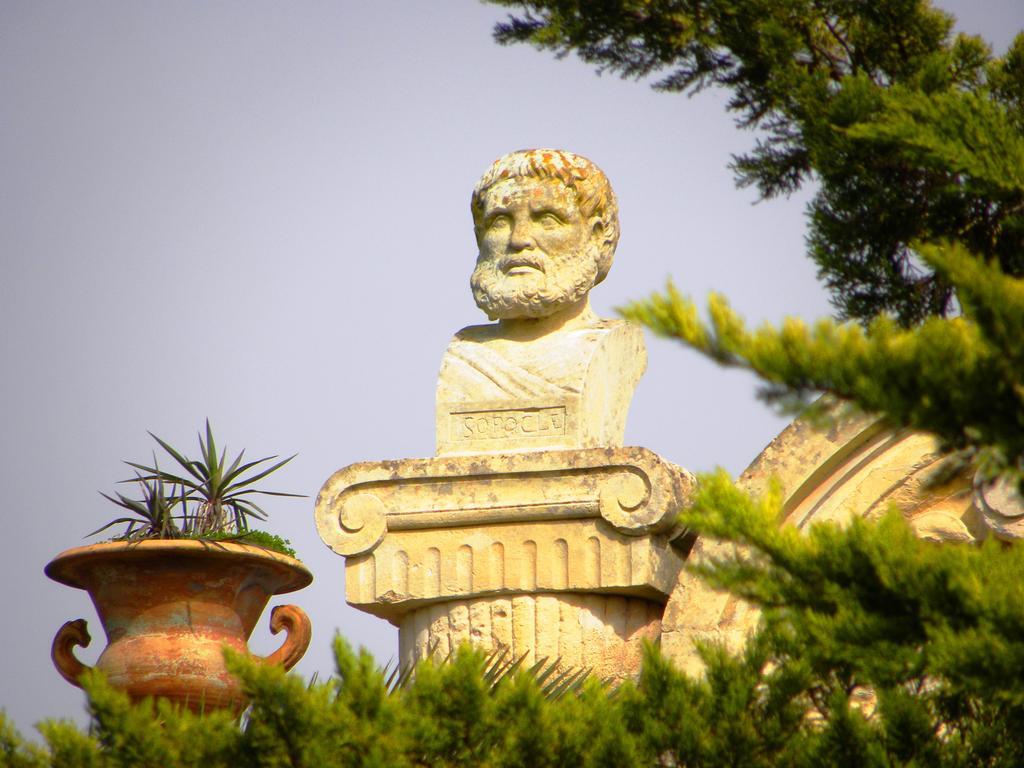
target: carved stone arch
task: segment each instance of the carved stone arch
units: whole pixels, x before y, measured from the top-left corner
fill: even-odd
[[[870,519],[880,516],[893,504],[901,510],[920,537],[935,541],[971,541],[991,535],[1010,539],[1024,533],[1024,507],[1005,488],[975,489],[970,476],[963,473],[938,488],[926,483],[943,457],[933,436],[906,430],[894,431],[876,420],[862,415],[844,419],[828,431],[820,431],[797,419],[771,442],[741,476],[737,483],[753,493],[764,489],[773,477],[781,483],[785,500],[782,523],[804,528],[813,522],[833,521],[841,524],[856,515]],[[711,640],[737,650],[757,624],[758,610],[731,595],[714,590],[697,577],[684,570],[666,606],[661,637],[663,651],[691,674],[702,670],[693,645],[694,640]],[[696,561],[727,554],[733,546],[698,537],[690,556]]]

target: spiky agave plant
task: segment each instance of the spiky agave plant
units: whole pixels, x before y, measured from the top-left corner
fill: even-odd
[[[507,647],[502,646],[489,651],[483,659],[482,675],[492,693],[499,685],[513,678],[516,674],[523,673],[535,679],[545,699],[555,701],[568,694],[578,694],[592,674],[592,669],[585,667],[561,667],[561,656],[552,661],[546,655],[529,667],[525,666],[527,654],[514,658]],[[381,670],[385,687],[389,694],[395,694],[410,685],[415,674],[416,668],[424,659],[403,665],[390,660]],[[444,665],[451,662],[460,649],[453,649],[443,656],[437,652],[437,642],[428,649],[426,657],[432,663]],[[601,686],[613,691],[613,680],[609,678],[600,681]],[[471,647],[467,645],[461,650],[471,652]]]
[[[200,459],[190,459],[153,433],[148,433],[187,474],[177,475],[159,468],[155,461],[152,467],[132,462],[125,463],[145,473],[144,479],[159,479],[166,483],[172,483],[183,488],[186,501],[197,505],[195,511],[186,517],[187,533],[197,536],[227,532],[243,532],[249,529],[249,519],[266,520],[266,512],[248,496],[255,494],[294,497],[302,495],[253,488],[254,484],[288,463],[294,455],[246,477],[246,473],[276,458],[272,456],[243,463],[244,449],[228,464],[226,447],[218,454],[212,429],[208,419],[205,426],[206,437],[199,435]]]
[[[253,485],[289,462],[295,455],[267,466],[276,456],[243,462],[244,450],[229,461],[226,447],[219,452],[208,419],[205,425],[205,437],[199,433],[199,458],[190,458],[153,433],[148,433],[184,472],[179,474],[161,468],[155,456],[152,465],[126,461],[136,472],[136,476],[120,482],[140,484],[143,494],[142,500],[131,499],[119,493],[115,497],[103,494],[108,499],[134,513],[133,517],[121,517],[100,528],[95,534],[117,524],[128,524],[128,529],[120,538],[131,539],[154,538],[251,539],[293,555],[286,541],[250,530],[249,519],[266,520],[267,514],[250,496],[257,494],[298,498],[303,495],[260,489]]]
[[[180,496],[175,491],[175,486],[171,485],[168,493],[164,480],[158,476],[146,478],[137,473],[135,481],[141,489],[142,499],[132,499],[118,492],[113,496],[101,492],[102,497],[130,511],[133,515],[116,518],[88,535],[95,535],[114,526],[124,524],[127,528],[120,538],[128,540],[137,540],[149,538],[169,539],[180,538],[183,534],[182,528],[177,521],[186,519],[183,489]],[[180,507],[180,511],[175,515],[175,507]],[[156,466],[156,459],[154,454],[154,466]]]

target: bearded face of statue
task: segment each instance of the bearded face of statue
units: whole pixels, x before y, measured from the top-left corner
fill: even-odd
[[[596,282],[598,271],[598,244],[593,225],[579,210],[575,191],[556,179],[517,177],[497,182],[485,192],[478,240],[479,256],[470,282],[476,303],[492,320],[546,317],[584,298]]]

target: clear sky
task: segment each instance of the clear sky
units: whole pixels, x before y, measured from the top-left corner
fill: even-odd
[[[668,275],[695,298],[720,290],[752,321],[827,314],[830,306],[803,251],[805,194],[755,205],[755,193],[736,190],[726,164],[754,138],[734,128],[719,91],[688,98],[655,93],[642,84],[597,76],[586,66],[521,47],[500,48],[489,36],[502,11],[470,0],[282,3],[263,0],[208,2],[0,0],[0,432],[3,539],[0,660],[0,704],[24,732],[47,715],[84,719],[83,696],[59,677],[49,661],[50,640],[63,621],[85,616],[95,639],[79,657],[92,664],[106,642],[86,594],[46,580],[44,563],[119,512],[99,495],[130,474],[121,459],[149,460],[152,446],[147,429],[190,451],[207,416],[223,442],[252,456],[300,454],[274,478],[273,489],[314,495],[332,471],[356,461],[433,455],[434,381],[447,340],[459,327],[483,321],[467,289],[475,252],[468,203],[472,185],[497,155],[528,146],[562,147],[588,156],[606,171],[619,198],[622,235],[614,268],[592,297],[599,314],[663,286]],[[697,472],[719,465],[740,472],[786,423],[756,402],[750,376],[720,369],[672,343],[649,338],[649,369],[635,396],[626,438]],[[317,577],[313,587],[281,599],[304,607],[314,621],[314,640],[298,672],[330,674],[329,640],[337,630],[384,662],[396,651],[397,630],[344,604],[343,561],[324,547],[314,530],[311,499],[272,499],[269,529],[288,537]],[[968,32],[982,33],[1001,52],[1024,22],[1021,0],[943,0]],[[264,617],[251,645],[260,654],[277,647]]]

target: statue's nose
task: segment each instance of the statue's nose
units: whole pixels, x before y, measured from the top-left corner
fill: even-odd
[[[518,251],[535,245],[530,220],[523,218],[517,218],[514,222],[511,230],[509,243],[510,249]]]

